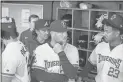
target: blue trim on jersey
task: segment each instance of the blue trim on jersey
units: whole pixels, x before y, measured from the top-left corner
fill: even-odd
[[[52,49],[53,47],[49,41],[48,44]]]
[[[77,64],[71,64],[75,67],[79,67],[79,65]]]
[[[47,70],[43,67],[40,67],[40,66],[33,65],[32,68],[32,69],[36,68],[36,69]]]
[[[1,73],[2,76],[15,76],[15,74],[11,74],[5,73]]]

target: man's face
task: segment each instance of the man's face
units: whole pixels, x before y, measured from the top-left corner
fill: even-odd
[[[71,21],[67,19],[65,19],[63,20],[65,24],[67,27],[71,27]]]
[[[35,21],[36,21],[40,18],[31,18],[30,24],[30,28],[34,29],[34,27]]]
[[[66,43],[67,41],[67,32],[60,32],[62,33],[56,32],[55,39],[55,41],[61,44],[61,45]]]
[[[104,30],[105,34],[104,39],[108,42],[110,42],[116,39],[117,38],[116,33],[115,29],[114,31],[113,28],[110,26],[104,25]]]
[[[43,43],[44,43],[47,38],[48,40],[49,34],[50,33],[46,30],[38,30],[37,33],[37,38],[38,42]]]

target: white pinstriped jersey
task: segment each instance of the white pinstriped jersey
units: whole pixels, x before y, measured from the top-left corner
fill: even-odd
[[[8,44],[7,45],[5,49],[2,54],[2,76],[11,77],[13,77],[12,82],[30,82],[30,78],[28,72],[27,64],[28,64],[29,53],[26,49],[23,43],[19,41],[15,41],[17,42],[12,42]]]
[[[60,60],[58,54],[57,55],[51,47],[50,47],[48,43],[46,43],[37,47],[34,53],[35,53],[35,60],[33,64],[32,68],[36,68],[44,70],[50,73],[60,73],[58,74],[62,73],[63,73],[63,72],[62,68],[60,64]],[[72,45],[67,43],[65,48],[64,51],[67,57],[71,64],[78,66],[79,64],[79,57],[77,48],[73,46]]]
[[[103,43],[99,43],[95,49],[93,51],[89,58],[89,60],[92,64],[96,64],[97,66],[97,75],[95,79],[96,79],[96,82],[123,82],[123,44],[121,44],[116,47],[112,50],[110,50],[110,48],[109,43],[101,42]]]

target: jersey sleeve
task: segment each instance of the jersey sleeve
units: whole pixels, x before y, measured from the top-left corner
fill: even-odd
[[[79,56],[78,49],[74,46],[70,44],[67,44],[65,49],[65,53],[68,55],[66,55],[70,63],[75,67],[79,67]]]
[[[14,76],[16,72],[17,65],[16,61],[10,60],[6,61],[3,61],[2,64],[2,75],[7,76]]]
[[[70,61],[73,66],[75,67],[79,67],[79,54],[77,48],[74,48],[73,52],[72,50],[72,56],[74,57],[70,57],[73,59]]]
[[[16,57],[15,55],[14,57],[15,52],[14,54],[13,49],[7,46],[3,53],[2,54],[2,75],[5,76],[14,76],[16,72],[16,70],[19,64],[19,62]]]
[[[43,53],[41,49],[37,48],[36,49],[33,53],[33,58],[34,56],[33,60],[32,69],[36,68],[37,69],[45,70],[45,63],[43,55],[42,57],[40,53]]]
[[[95,48],[90,55],[90,56],[88,60],[92,65],[96,65],[97,63],[97,59],[96,48]]]
[[[98,55],[97,57],[98,54],[105,44],[105,42],[102,42],[98,44],[95,48],[90,55],[89,59],[87,60],[93,65],[97,65],[97,59]]]
[[[25,60],[24,59],[19,61],[19,65],[18,65],[16,73],[20,76],[23,77],[25,72],[26,72],[25,69],[27,68]]]

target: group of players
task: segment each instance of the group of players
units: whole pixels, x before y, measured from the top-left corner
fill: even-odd
[[[18,35],[19,35],[16,29],[16,25],[13,18],[9,18],[3,17],[1,21],[2,25],[1,32],[1,38],[6,47],[2,53],[2,82],[76,82],[79,65],[79,54],[77,48],[67,42],[68,37],[67,33],[69,30],[67,29],[67,25],[65,22],[66,19],[58,20],[53,21],[49,26],[49,22],[43,19],[38,19],[40,18],[36,15],[30,15],[29,20],[30,28],[27,30],[21,33],[20,37],[18,40]],[[108,19],[103,20],[104,28],[104,37],[105,41],[98,44],[91,54],[89,58],[90,63],[97,66],[97,74],[96,79],[95,77],[96,82],[123,82],[123,18],[119,15],[115,13],[108,13]],[[83,73],[85,72],[80,72]]]

